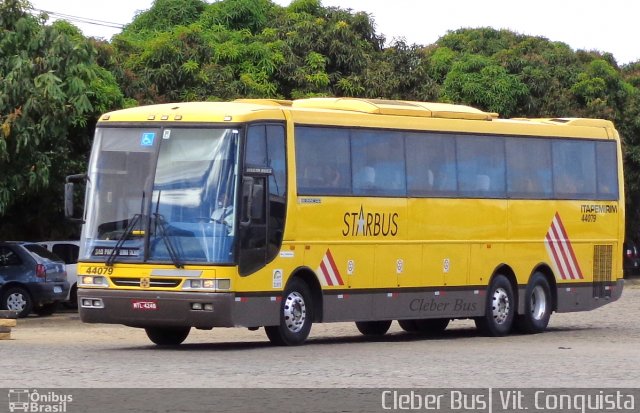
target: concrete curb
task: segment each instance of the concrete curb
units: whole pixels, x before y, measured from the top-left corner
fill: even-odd
[[[11,329],[17,325],[17,321],[18,313],[14,311],[4,310],[0,310],[0,340],[7,340],[11,338]]]

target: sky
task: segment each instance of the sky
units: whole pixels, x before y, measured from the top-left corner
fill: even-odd
[[[498,29],[508,29],[521,34],[541,36],[553,41],[562,41],[575,50],[596,50],[612,53],[620,65],[640,60],[640,21],[640,1],[632,0],[542,0],[531,1],[509,0],[322,0],[323,6],[337,6],[355,11],[363,11],[372,15],[376,24],[376,32],[385,36],[388,42],[395,38],[404,38],[407,42],[425,45],[432,44],[449,31],[461,28],[492,27]],[[111,23],[118,27],[130,23],[136,14],[151,7],[153,0],[31,0],[33,7],[37,9]],[[108,40],[121,29],[74,22],[86,36],[100,37]],[[291,0],[274,0],[278,4],[286,6]]]

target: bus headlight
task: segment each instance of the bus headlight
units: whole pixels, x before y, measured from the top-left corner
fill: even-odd
[[[78,281],[79,286],[84,287],[108,287],[108,282],[106,277],[102,276],[90,276],[84,275],[79,278],[79,283]]]
[[[190,279],[185,281],[183,288],[185,290],[229,290],[231,285],[230,279]]]

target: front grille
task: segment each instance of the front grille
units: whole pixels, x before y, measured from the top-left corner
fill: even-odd
[[[612,281],[613,268],[612,257],[613,249],[613,245],[594,245],[593,268],[593,297],[610,297],[611,293],[610,289],[606,289],[606,285]]]
[[[149,288],[172,288],[176,287],[181,284],[181,279],[171,278],[162,278],[158,277],[156,278],[150,278]],[[134,278],[112,277],[111,280],[116,286],[127,287],[140,287],[141,277]]]

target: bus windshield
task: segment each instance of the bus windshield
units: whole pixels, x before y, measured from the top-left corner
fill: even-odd
[[[97,128],[94,146],[89,168],[89,179],[87,189],[86,223],[83,229],[83,243],[80,254],[85,259],[93,261],[118,262],[170,262],[178,267],[190,263],[234,263],[233,246],[236,230],[236,182],[238,159],[238,131],[234,129],[207,128]]]

